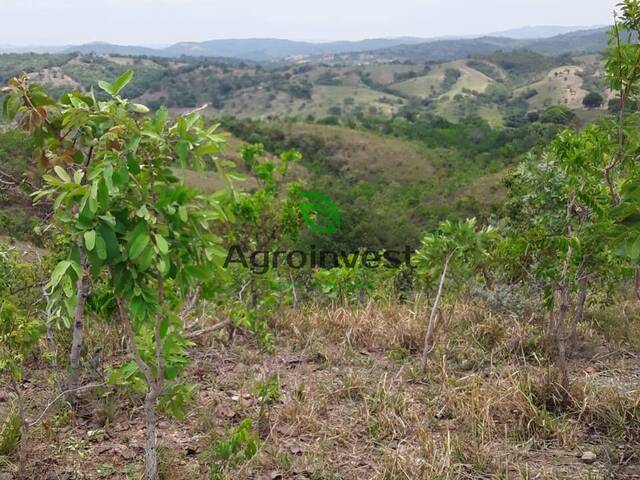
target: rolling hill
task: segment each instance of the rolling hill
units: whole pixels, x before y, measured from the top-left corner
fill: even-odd
[[[511,38],[496,36],[492,37],[488,36],[474,39],[459,39],[432,41],[413,45],[403,45],[366,52],[356,55],[341,55],[338,59],[356,61],[360,58],[376,59],[381,61],[392,59],[403,61],[421,62],[446,61],[480,55],[486,55],[500,51],[506,52],[521,49],[525,49],[538,53],[549,55],[559,55],[567,53],[588,52],[602,52],[607,46],[607,28],[599,28],[591,30],[573,32],[542,39]]]
[[[220,57],[259,62],[268,62],[315,57],[325,57],[333,61],[355,61],[366,58],[420,61],[444,61],[491,53],[501,50],[508,51],[520,48],[527,48],[536,52],[555,55],[570,52],[593,52],[603,50],[606,46],[606,28],[584,29],[573,27],[540,26],[516,29],[478,37],[421,38],[409,37],[364,39],[359,41],[339,41],[318,43],[272,38],[226,39],[197,42],[180,42],[165,48],[155,48],[133,45],[119,45],[101,42],[67,46],[42,46],[26,47],[0,46],[0,52],[29,53],[64,53],[138,55],[161,57]]]
[[[207,104],[206,114],[212,116],[230,115],[253,118],[295,117],[309,120],[340,119],[365,115],[393,116],[410,109],[439,115],[453,122],[470,115],[480,116],[496,127],[502,125],[506,117],[523,116],[530,110],[540,111],[552,105],[564,105],[574,109],[582,109],[582,100],[589,91],[596,91],[609,98],[602,76],[601,58],[598,54],[551,56],[524,50],[512,50],[441,62],[384,62],[336,65],[319,62],[292,63],[268,66],[225,59],[184,57],[174,58],[84,54],[0,54],[0,83],[24,70],[34,80],[47,86],[55,96],[70,88],[85,90],[97,86],[98,80],[114,78],[130,68],[134,70],[134,79],[126,89],[129,96],[154,108],[164,105],[179,113]]]

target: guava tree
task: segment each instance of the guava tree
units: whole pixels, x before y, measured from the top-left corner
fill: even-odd
[[[122,369],[116,379],[142,384],[145,391],[145,462],[147,479],[158,479],[156,422],[158,401],[169,402],[183,398],[179,393],[179,375],[187,362],[186,349],[189,342],[182,336],[182,323],[177,315],[188,292],[200,281],[209,280],[225,255],[213,230],[214,225],[230,219],[221,201],[223,193],[205,196],[183,184],[173,173],[172,165],[199,167],[207,161],[212,161],[225,179],[224,165],[215,157],[223,143],[214,126],[208,128],[195,112],[171,121],[165,108],[149,116],[147,108],[122,98],[119,94],[133,76],[129,70],[112,83],[99,82],[107,100],[101,100],[93,93],[69,92],[55,102],[41,86],[30,84],[25,76],[11,80],[4,106],[6,114],[32,133],[37,146],[34,156],[49,171],[44,177],[45,185],[34,199],[54,199],[55,225],[70,238],[66,259],[56,266],[47,287],[50,300],[60,316],[74,318],[71,391],[76,388],[78,380],[78,356],[82,338],[84,308],[91,284],[102,281],[116,299],[120,320],[126,334],[133,361]]]

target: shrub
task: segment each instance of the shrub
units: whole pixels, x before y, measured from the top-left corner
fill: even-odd
[[[583,100],[583,104],[586,108],[590,109],[597,108],[601,107],[604,101],[604,97],[600,94],[596,92],[591,92],[587,94]]]

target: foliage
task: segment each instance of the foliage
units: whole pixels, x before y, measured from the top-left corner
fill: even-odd
[[[187,293],[198,284],[216,274],[223,252],[220,238],[211,231],[214,224],[227,222],[232,217],[224,208],[221,195],[205,196],[185,186],[174,176],[170,166],[176,162],[198,168],[211,159],[224,179],[226,165],[215,157],[224,141],[195,114],[169,122],[167,110],[161,109],[150,117],[146,107],[122,99],[120,92],[132,80],[133,72],[127,71],[112,83],[100,81],[99,86],[109,96],[107,100],[98,100],[93,91],[86,95],[75,91],[64,95],[59,101],[52,100],[41,86],[29,84],[26,77],[11,80],[4,108],[11,118],[17,115],[20,126],[33,132],[37,148],[34,154],[50,172],[44,176],[45,185],[35,199],[53,198],[56,224],[72,238],[67,257],[56,266],[46,287],[54,314],[64,318],[75,317],[75,326],[82,317],[88,289],[87,279],[104,280],[117,300],[120,318],[128,336],[138,375],[146,382],[147,441],[147,474],[153,480],[158,476],[155,440],[155,407],[166,386],[174,383],[187,363],[185,348],[188,344],[181,335],[182,323],[177,314]],[[82,335],[76,328],[72,353],[72,366]]]
[[[571,123],[576,117],[575,113],[566,107],[562,106],[553,106],[546,109],[542,114],[539,120],[544,123],[549,123],[563,125],[567,125]]]
[[[33,353],[44,330],[44,326],[41,321],[26,316],[11,303],[7,299],[0,301],[0,371],[1,377],[7,377],[10,382],[21,383],[23,374],[23,363],[29,355]]]
[[[583,105],[587,108],[591,109],[593,108],[597,108],[601,107],[604,102],[604,97],[600,93],[596,92],[590,92],[584,97],[583,101]]]
[[[313,275],[313,281],[317,289],[325,296],[331,300],[343,304],[348,304],[361,303],[370,297],[373,291],[374,285],[374,272],[363,264],[364,260],[364,254],[352,254],[345,258],[339,259],[339,266],[334,268],[326,268],[318,269]],[[380,254],[376,254],[379,258]]]
[[[252,459],[257,453],[259,445],[259,439],[252,432],[253,427],[251,420],[245,418],[238,426],[228,439],[224,439],[216,441],[216,446],[211,449],[209,455],[210,460],[209,477],[210,480],[221,480],[225,478],[224,473],[229,469],[237,466]]]
[[[21,432],[22,420],[19,412],[12,408],[4,417],[4,418],[0,424],[0,456],[7,456],[15,452],[19,444],[21,436]]]
[[[476,219],[468,219],[464,221],[446,221],[442,223],[437,231],[425,236],[413,259],[413,264],[417,270],[417,275],[428,287],[433,288],[443,273],[443,269],[446,262],[449,274],[452,278],[466,279],[481,270],[483,266],[487,264],[492,246],[497,239],[497,232],[491,227],[478,229]]]

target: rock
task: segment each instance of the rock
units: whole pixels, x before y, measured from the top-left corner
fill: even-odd
[[[597,455],[593,452],[589,451],[585,451],[582,455],[581,457],[581,461],[586,464],[592,464],[596,461],[597,457]]]

